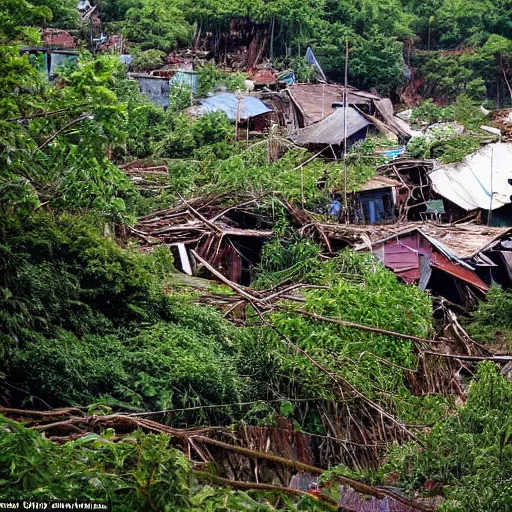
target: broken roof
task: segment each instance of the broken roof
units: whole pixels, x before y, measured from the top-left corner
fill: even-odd
[[[402,236],[417,230],[421,232],[431,241],[435,240],[438,246],[453,257],[461,259],[468,259],[473,257],[478,253],[487,249],[496,240],[512,232],[512,228],[489,227],[484,225],[471,224],[449,225],[441,225],[432,223],[416,222],[408,222],[396,225],[372,225],[355,228],[366,234],[372,246],[377,245],[391,239]],[[355,246],[358,251],[368,247],[367,243],[360,243]]]
[[[375,99],[374,104],[377,111],[380,115],[389,129],[394,133],[403,137],[410,137],[413,135],[413,131],[407,122],[394,115],[394,110],[392,102],[389,98],[383,98],[379,99]]]
[[[299,130],[294,134],[290,136],[294,142],[300,145],[314,144],[339,145],[345,137],[344,125],[345,107],[338,107],[329,116],[316,123]],[[348,107],[347,112],[347,131],[346,135],[348,138],[372,123],[352,107]]]
[[[316,123],[330,114],[336,109],[331,106],[335,103],[343,101],[344,93],[344,87],[340,85],[326,84],[294,84],[289,86],[286,90],[294,103],[303,115],[305,125]],[[348,104],[367,104],[380,97],[348,87]]]
[[[371,179],[362,186],[359,190],[360,191],[374,190],[379,189],[393,187],[400,187],[403,185],[400,181],[390,178],[383,176],[376,176]]]
[[[74,40],[72,36],[67,31],[59,29],[53,28],[41,29],[41,41],[43,45],[50,46],[56,46],[64,48],[74,48],[76,45]]]
[[[512,177],[512,144],[494,143],[485,146],[476,152],[468,156],[459,164],[451,164],[438,167],[429,173],[429,177],[436,192],[442,196],[468,211],[479,208],[487,210],[499,208],[511,202],[512,186],[509,181]]]
[[[224,112],[231,121],[235,121],[237,117],[238,103],[238,97],[231,93],[221,93],[201,100],[201,105],[197,107],[191,107],[190,112],[196,115],[204,115],[220,111]],[[249,96],[242,96],[241,99],[239,117],[242,120],[261,115],[273,111],[268,107],[258,98]]]
[[[416,228],[411,231],[405,232],[377,243],[371,249],[374,255],[387,267],[393,270],[396,274],[407,282],[418,282],[418,286],[422,289],[427,286],[430,279],[430,268],[436,268],[472,285],[484,293],[488,290],[488,285],[479,278],[474,272],[474,268],[455,255],[436,239],[429,236],[420,229]],[[428,258],[428,263],[426,267],[423,258]]]

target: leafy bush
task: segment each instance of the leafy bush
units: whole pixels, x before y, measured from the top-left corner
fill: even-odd
[[[481,125],[485,124],[486,120],[486,116],[481,111],[477,103],[476,103],[468,96],[463,94],[458,96],[453,107],[454,119],[463,125],[464,125],[467,130],[479,131]]]
[[[274,68],[281,71],[284,71],[289,69],[293,70],[297,82],[302,83],[308,83],[312,81],[315,73],[315,69],[312,65],[308,63],[305,57],[299,56],[295,57],[288,56],[277,58],[273,60]]]
[[[512,430],[512,384],[499,374],[492,363],[484,362],[479,365],[479,370],[471,385],[467,402],[456,414],[437,424],[424,438],[425,446],[408,445],[391,450],[381,475],[391,475],[401,485],[406,485],[411,489],[427,491],[431,489],[446,496],[446,501],[440,510],[455,512],[476,512],[487,511],[506,512],[510,510],[510,498],[512,491],[510,476],[512,472],[512,445],[510,441]]]
[[[460,162],[467,156],[478,150],[481,146],[481,140],[473,136],[465,135],[460,135],[444,140],[434,141],[430,146],[430,155],[434,158],[438,158],[445,163],[453,163]]]
[[[156,69],[160,67],[164,64],[166,53],[156,49],[150,49],[145,51],[135,53],[133,60],[130,66],[135,71],[141,72],[144,71],[151,71]]]
[[[163,0],[143,0],[135,6],[129,8],[126,12],[123,24],[123,30],[128,40],[138,44],[142,50],[152,49],[167,52],[171,51],[178,43],[188,43],[191,36],[191,26],[186,22],[182,11],[176,3]]]
[[[4,499],[45,500],[88,500],[109,501],[116,512],[150,511],[223,512],[230,510],[253,512],[272,512],[278,510],[293,512],[304,509],[287,498],[284,504],[272,506],[273,496],[258,493],[251,497],[248,493],[200,484],[184,454],[172,446],[170,436],[136,432],[118,442],[113,439],[115,432],[108,430],[101,435],[91,433],[75,441],[59,445],[44,438],[39,432],[25,427],[0,415],[0,494]],[[307,509],[321,511],[322,507],[303,499],[303,504]]]
[[[3,239],[0,244],[0,263],[4,278],[0,291],[0,348],[4,357],[1,369],[10,383],[55,406],[73,403],[85,404],[100,400],[111,403],[122,402],[130,406],[157,409],[201,402],[237,402],[248,388],[237,372],[237,357],[231,346],[242,333],[223,320],[217,312],[186,304],[186,297],[165,295],[162,290],[164,279],[172,269],[172,258],[165,248],[150,256],[120,248],[110,239],[100,236],[91,219],[66,216],[55,217],[41,214],[26,221],[22,227],[4,223]]]
[[[452,106],[441,107],[433,103],[432,99],[427,99],[412,110],[411,121],[420,124],[426,123],[428,125],[439,122],[454,121],[454,112]]]
[[[123,129],[126,135],[123,141],[113,148],[115,159],[132,158],[140,159],[152,156],[156,147],[167,134],[172,125],[171,116],[175,113],[170,110],[166,113],[162,107],[153,103],[139,92],[137,82],[123,78],[117,82],[115,90],[119,99],[126,107],[126,117],[123,123]]]
[[[480,303],[478,308],[470,317],[467,321],[467,327],[470,334],[477,339],[491,343],[499,344],[503,342],[510,344],[512,343],[512,292],[503,290],[499,285],[493,285],[489,290],[485,300]]]
[[[212,64],[207,64],[199,67],[197,70],[199,85],[197,93],[197,96],[202,97],[211,92],[216,88],[223,85],[227,91],[234,92],[239,88],[242,92],[245,88],[245,74],[241,73],[227,73]]]
[[[385,269],[370,256],[347,251],[325,263],[318,257],[319,249],[309,242],[281,238],[271,241],[264,249],[257,285],[264,287],[284,282],[291,284],[299,282],[327,286],[323,289],[304,291],[305,302],[301,308],[324,316],[425,336],[430,328],[431,305],[427,296],[415,287],[402,285],[392,273]],[[386,400],[386,409],[401,417],[417,420],[421,416],[435,419],[441,412],[440,401],[427,403],[412,396],[406,387],[404,371],[392,365],[396,364],[409,368],[415,363],[411,343],[390,337],[314,320],[285,310],[277,310],[272,313],[272,319],[279,331],[303,349],[330,372],[345,379],[367,396],[377,401]],[[334,399],[333,382],[316,368],[305,357],[301,357],[274,333],[255,328],[256,345],[248,339],[243,339],[241,361],[247,374],[260,381],[272,383],[272,387],[288,397]],[[321,408],[319,403],[318,408],[310,406],[307,418],[301,417],[300,423],[316,430],[312,425]]]
[[[158,144],[157,149],[160,155],[164,157],[175,158],[184,158],[192,156],[194,151],[204,146],[225,141],[233,132],[233,129],[226,115],[222,112],[215,112],[215,113],[204,115],[195,120],[184,114],[174,116],[172,128],[168,133]]]

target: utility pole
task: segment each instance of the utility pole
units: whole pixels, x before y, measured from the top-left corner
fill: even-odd
[[[242,95],[240,89],[237,89],[236,93],[237,101],[238,99],[237,106],[235,125],[235,143],[238,139],[238,135],[240,119],[240,115],[242,102]],[[249,119],[246,121],[249,122]]]
[[[493,165],[494,149],[495,148],[491,147],[491,163],[490,184],[490,204],[487,222],[487,226],[491,226],[492,218],[493,196],[494,192],[493,191]]]
[[[343,103],[344,107],[344,133],[343,163],[344,175],[344,190],[343,209],[346,216],[347,213],[347,207],[348,209],[347,200],[347,165],[346,161],[347,157],[347,125],[348,103],[348,62],[349,54],[348,37],[346,41],[344,83],[344,99]]]

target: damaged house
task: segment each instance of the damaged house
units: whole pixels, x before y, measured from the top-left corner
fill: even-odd
[[[346,135],[349,145],[364,138],[370,133],[381,133],[390,139],[390,143],[402,143],[411,137],[412,132],[408,124],[394,115],[391,101],[374,94],[348,87],[346,91],[344,86],[336,84],[317,83],[315,84],[293,84],[277,93],[269,93],[262,96],[263,100],[278,113],[279,123],[295,143],[316,150],[323,147],[329,149],[325,156],[331,156],[339,157]],[[344,130],[345,116],[345,98],[347,103],[347,134]]]
[[[408,220],[412,221],[427,220],[450,223],[476,218],[482,222],[495,226],[512,226],[512,144],[495,143],[486,145],[474,153],[464,158],[460,163],[444,164],[435,160],[412,159],[405,157],[399,158],[377,169],[377,176],[385,176],[402,182],[403,186],[400,190],[400,203],[397,221]]]
[[[469,307],[474,306],[479,298],[485,295],[491,283],[497,283],[506,288],[512,288],[512,228],[498,228],[472,224],[464,224],[452,226],[429,223],[406,223],[399,225],[369,228],[366,232],[367,237],[353,246],[357,250],[369,250],[388,268],[404,281],[432,291],[436,295],[441,296],[454,303]]]
[[[328,146],[339,152],[339,148],[343,147],[345,139],[347,140],[347,148],[351,146],[356,142],[360,140],[364,140],[376,127],[354,108],[350,106],[346,108],[342,106],[336,108],[331,114],[319,121],[306,127],[301,129],[289,136],[297,144],[317,151],[324,147]],[[346,133],[345,130],[345,120],[346,122]]]
[[[434,191],[466,212],[479,211],[484,212],[483,221],[496,226],[512,226],[512,144],[501,143],[487,144],[476,152],[468,156],[459,164],[437,165],[428,174]]]
[[[383,176],[376,176],[361,187],[360,191],[350,194],[349,201],[350,199],[349,209],[351,216],[350,221],[357,224],[372,224],[390,222],[396,222],[397,217],[401,204],[403,184],[397,180]]]
[[[272,223],[262,222],[254,207],[256,201],[252,198],[246,201],[242,198],[238,198],[238,204],[224,205],[226,198],[219,197],[206,202],[204,198],[188,201],[182,201],[173,208],[156,212],[140,218],[136,226],[128,230],[138,239],[143,250],[152,250],[154,247],[164,245],[170,248],[179,270],[190,275],[196,274],[199,263],[195,257],[193,251],[214,268],[236,283],[247,285],[251,282],[251,273],[253,266],[259,262],[262,246],[272,235]]]
[[[165,109],[167,109],[169,105],[170,82],[168,77],[155,76],[151,74],[143,73],[129,73],[128,76],[131,80],[135,80],[138,85],[140,93],[154,103],[161,106]]]
[[[49,80],[53,80],[58,75],[59,69],[63,66],[76,64],[78,59],[78,52],[74,49],[76,45],[72,36],[66,31],[59,29],[50,28],[41,30],[41,46],[23,47],[20,50],[20,55],[27,54],[32,65],[41,71],[45,73]]]

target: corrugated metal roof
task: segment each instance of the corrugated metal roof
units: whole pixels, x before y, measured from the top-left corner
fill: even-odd
[[[231,121],[235,121],[237,116],[238,103],[238,99],[234,94],[228,93],[221,93],[205,99],[201,100],[201,104],[199,108],[194,109],[194,113],[198,115],[210,114],[214,112],[223,111]],[[268,107],[258,98],[249,96],[242,96],[240,107],[240,119],[244,120],[249,118],[258,116],[273,111]]]
[[[473,268],[459,258],[436,240],[428,236],[416,227],[412,232],[402,233],[384,241],[376,243],[373,249],[374,254],[381,259],[386,267],[391,269],[399,276],[409,282],[417,282],[421,277],[421,256],[427,257],[430,265],[473,285],[478,289],[484,292],[488,291],[488,285],[481,280],[474,272]]]
[[[480,208],[487,210],[499,208],[511,202],[512,188],[508,180],[512,178],[512,144],[496,143],[485,146],[478,151],[468,156],[459,164],[452,164],[439,167],[429,173],[434,190],[442,196],[468,211]],[[491,207],[491,192],[493,197]]]
[[[489,227],[484,225],[470,224],[463,224],[452,226],[418,222],[410,222],[396,225],[367,226],[366,233],[369,235],[372,245],[386,240],[415,230],[419,230],[432,239],[434,239],[457,258],[466,259],[473,257],[479,252],[483,251],[497,239],[506,235],[512,235],[512,228]]]
[[[360,189],[360,191],[372,190],[393,187],[401,187],[402,183],[397,180],[383,176],[376,176],[364,184]]]
[[[339,145],[344,140],[344,117],[345,107],[339,107],[334,110],[334,112],[324,119],[312,125],[300,130],[295,134],[291,135],[292,140],[299,145],[314,144]],[[360,130],[371,124],[369,121],[352,107],[348,107],[347,112],[347,137],[352,136]]]
[[[339,85],[325,84],[294,84],[289,86],[286,90],[293,101],[303,115],[305,126],[315,123],[329,115],[334,111],[333,103],[342,102],[344,94],[344,87]],[[349,87],[348,94],[348,104],[367,104],[380,97],[354,89]]]

